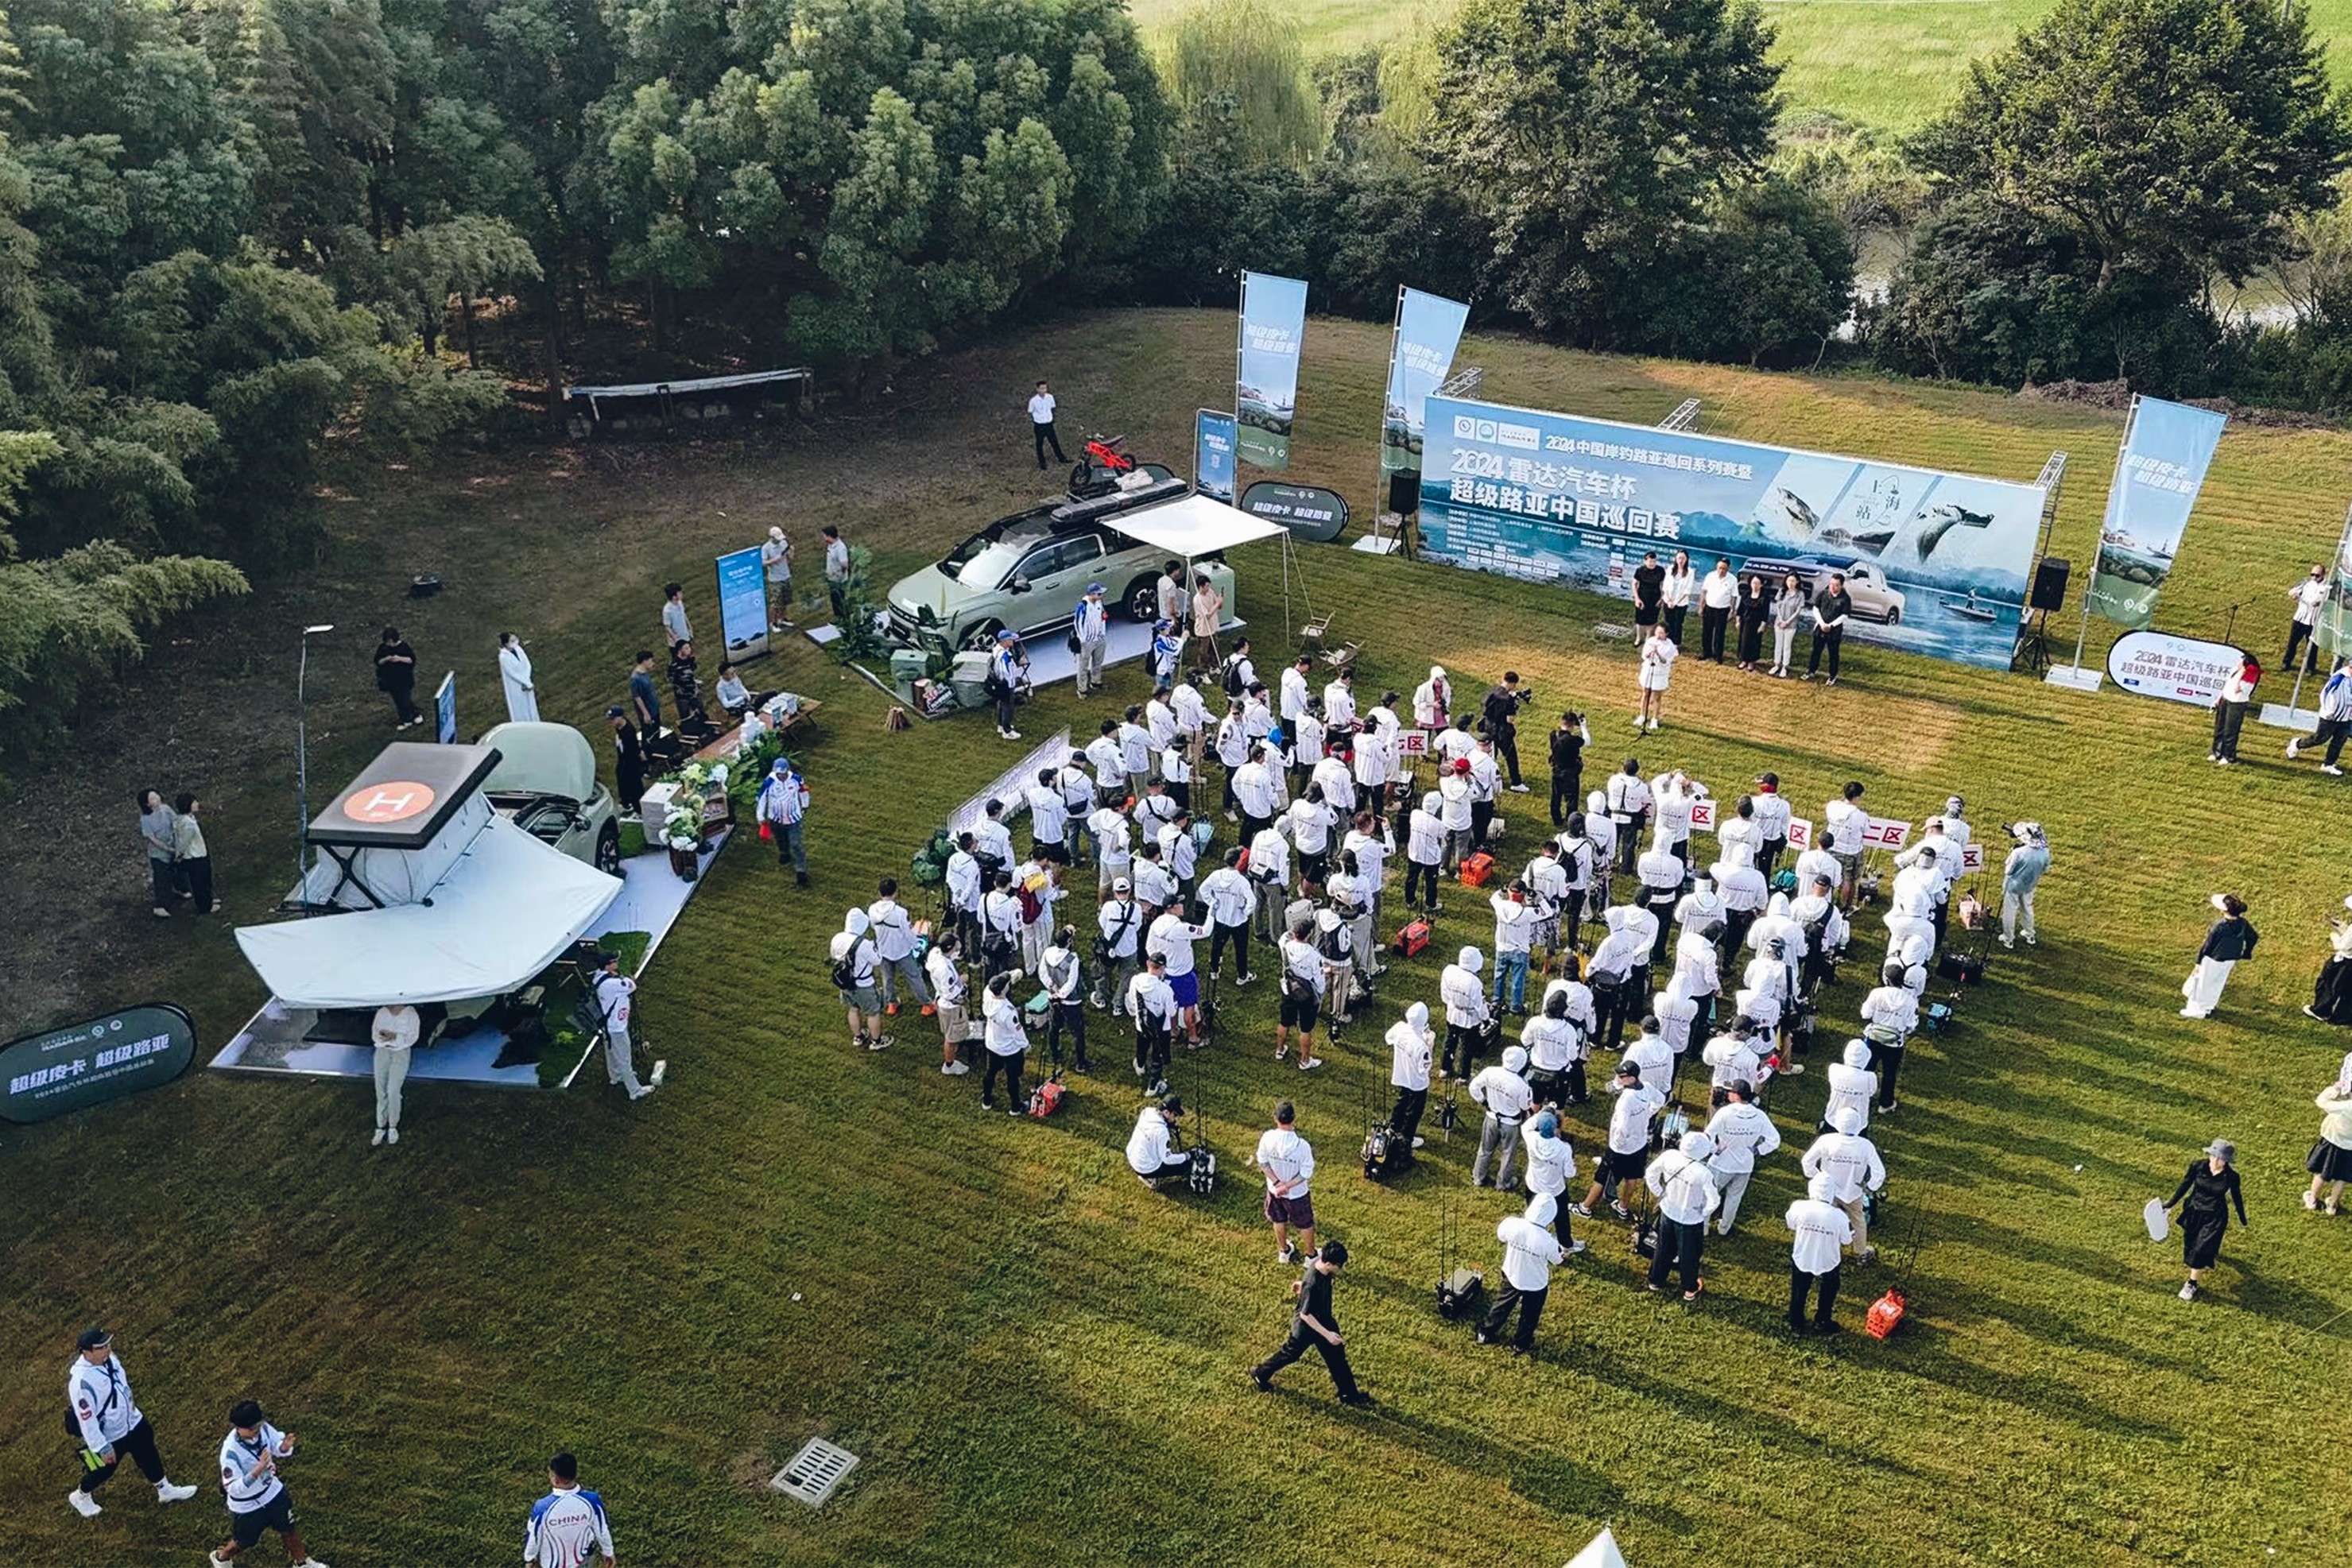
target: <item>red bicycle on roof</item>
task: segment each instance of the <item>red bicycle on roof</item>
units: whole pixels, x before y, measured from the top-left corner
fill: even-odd
[[[1072,466],[1068,486],[1069,493],[1079,499],[1105,493],[1116,485],[1120,476],[1134,471],[1137,461],[1124,452],[1124,435],[1095,436],[1085,442],[1082,458]]]

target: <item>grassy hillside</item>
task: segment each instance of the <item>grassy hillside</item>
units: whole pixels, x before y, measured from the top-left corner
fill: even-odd
[[[2341,1559],[2347,1418],[2318,1389],[2339,1361],[2352,1234],[2295,1203],[2317,1091],[2347,1042],[2297,1015],[2343,886],[2343,782],[2285,768],[2259,728],[2235,772],[2207,766],[2199,712],[1863,651],[1839,690],[1678,673],[1671,729],[1637,747],[1730,791],[1769,765],[1808,811],[1850,777],[1896,816],[1965,792],[1979,822],[2037,816],[2056,846],[2039,950],[1997,960],[1955,1034],[1915,1047],[1885,1149],[1895,1251],[1925,1216],[1911,1324],[1893,1342],[1790,1343],[1779,1324],[1793,1155],[1769,1161],[1695,1311],[1641,1293],[1617,1227],[1559,1280],[1536,1359],[1497,1360],[1429,1310],[1441,1203],[1489,1269],[1501,1197],[1469,1193],[1461,1134],[1400,1184],[1370,1185],[1349,1164],[1384,1055],[1363,1028],[1310,1081],[1269,1061],[1268,988],[1244,992],[1216,1048],[1180,1065],[1229,1174],[1212,1200],[1145,1195],[1118,1158],[1136,1099],[1114,1042],[1050,1125],[982,1119],[912,1018],[881,1055],[852,1052],[822,970],[823,940],[951,807],[1008,761],[984,720],[886,731],[880,695],[800,646],[768,671],[830,705],[803,762],[814,783],[814,890],[798,894],[748,840],[726,852],[651,972],[641,1015],[673,1078],[650,1102],[411,1087],[404,1142],[370,1151],[365,1088],[210,1076],[61,1123],[0,1134],[14,1197],[0,1391],[0,1483],[16,1561],[69,1568],[186,1563],[217,1538],[217,1499],[162,1513],[127,1479],[95,1522],[73,1517],[55,1404],[75,1329],[112,1324],[176,1470],[199,1478],[228,1402],[252,1391],[306,1440],[293,1482],[311,1542],[336,1563],[504,1562],[551,1448],[577,1448],[633,1564],[1549,1563],[1610,1522],[1634,1560],[1908,1565],[2322,1563]],[[1148,455],[1182,452],[1192,408],[1227,394],[1230,314],[1094,315],[908,371],[894,406],[759,444],[563,449],[398,475],[340,507],[327,564],[163,651],[70,765],[26,781],[1,843],[9,1026],[152,995],[190,1004],[211,1051],[260,998],[222,923],[150,921],[121,775],[205,789],[232,917],[258,920],[286,877],[291,626],[326,618],[361,632],[311,664],[313,768],[331,789],[388,736],[363,661],[369,622],[399,614],[428,669],[457,668],[470,730],[491,717],[493,630],[532,637],[551,717],[601,716],[673,575],[709,615],[709,559],[782,520],[805,547],[832,520],[900,571],[1043,486],[1028,462],[1021,395],[1052,374],[1070,429],[1124,429]],[[2076,463],[2053,550],[2086,557],[2120,421],[1988,395],[1600,358],[1475,339],[1494,398],[1646,422],[1698,395],[1708,429],[2025,478],[2058,446]],[[1514,666],[1555,706],[1591,706],[1600,758],[1631,748],[1629,663],[1588,630],[1612,605],[1496,580],[1311,547],[1298,552],[1312,604],[1365,645],[1365,685],[1408,685],[1435,658],[1468,686]],[[2217,632],[2236,600],[2268,650],[2284,588],[2336,532],[2352,436],[2231,430],[2187,542],[2165,623]],[[1266,1399],[1242,1375],[1282,1333],[1285,1291],[1241,1156],[1281,1093],[1299,1097],[1326,1228],[1356,1249],[1339,1307],[1378,1411],[1339,1412],[1305,1365]],[[1370,500],[1385,330],[1318,320],[1309,326],[1295,476]],[[2145,1241],[2137,1209],[2217,1133],[2240,1143],[2253,1220],[2195,1307],[2175,1300],[2177,1253]],[[2209,892],[2243,890],[2267,940],[2209,1024],[2173,1016]],[[866,1457],[839,1501],[814,1517],[758,1486],[812,1432]],[[1282,644],[1279,560],[1261,546],[1235,561],[1262,650]],[[1801,1147],[1822,1103],[1819,1073],[1788,1085],[1772,1108]],[[1097,718],[1061,690],[1024,716],[1033,735]],[[1393,975],[1376,1019],[1434,991],[1427,958]],[[1528,852],[1545,778],[1531,743],[1535,798],[1512,798],[1510,847]],[[1885,1266],[1850,1270],[1848,1321],[1894,1277]],[[410,607],[399,586],[430,568],[450,590]],[[1454,902],[1438,947],[1486,935]],[[1825,1016],[1851,1020],[1860,977],[1849,972]],[[1569,1127],[1589,1162],[1599,1121]]]
[[[1823,110],[1897,132],[1916,129],[1940,111],[1965,79],[1967,62],[2006,46],[2049,8],[2046,0],[1761,0],[1778,35],[1778,57],[1787,68],[1780,86],[1791,110]],[[1425,6],[1411,0],[1291,0],[1312,50],[1345,50],[1380,44],[1404,28],[1406,19]],[[2317,0],[2310,8],[2314,34],[2327,42],[2335,75],[2343,81],[2352,70],[2352,0]],[[1134,13],[1148,31],[1162,31],[1202,0],[1135,0]],[[1443,10],[1446,0],[1427,0]]]

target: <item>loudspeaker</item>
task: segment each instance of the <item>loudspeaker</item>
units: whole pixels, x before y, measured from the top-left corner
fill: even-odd
[[[2028,602],[2031,610],[2054,612],[2061,610],[2071,570],[2070,561],[2065,559],[2045,557],[2038,565]]]
[[[1391,475],[1385,510],[1399,517],[1409,516],[1418,511],[1421,477],[1418,473],[1404,471]]]

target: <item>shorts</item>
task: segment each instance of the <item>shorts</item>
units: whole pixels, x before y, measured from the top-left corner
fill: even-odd
[[[1312,1229],[1317,1223],[1310,1194],[1301,1193],[1293,1197],[1279,1197],[1268,1191],[1263,1210],[1266,1218],[1272,1224],[1296,1227],[1302,1229]]]
[[[1033,846],[1039,858],[1054,863],[1066,866],[1071,863],[1071,853],[1066,841],[1048,842],[1033,841]]]
[[[1310,993],[1302,1000],[1294,998],[1286,986],[1279,1007],[1279,1025],[1285,1028],[1294,1027],[1310,1032],[1316,1026],[1319,1017],[1320,1000]]]
[[[1328,873],[1328,855],[1327,852],[1310,854],[1301,851],[1298,856],[1298,871],[1301,880],[1319,883],[1326,880]]]
[[[870,985],[837,990],[844,1007],[864,1012],[878,1012],[881,1005],[877,988]]]
[[[1864,852],[1858,851],[1851,853],[1831,852],[1843,867],[1846,879],[1852,879],[1857,877]]]
[[[250,1548],[258,1542],[266,1530],[274,1530],[283,1534],[293,1530],[295,1526],[289,1493],[282,1489],[276,1497],[260,1508],[242,1512],[232,1511],[230,1515],[232,1539],[240,1550]]]
[[[1189,970],[1181,975],[1170,975],[1166,977],[1179,1008],[1191,1008],[1197,1005],[1199,998],[1199,988],[1197,971]]]
[[[1606,1189],[1624,1181],[1643,1179],[1648,1161],[1647,1150],[1628,1154],[1620,1154],[1612,1149],[1604,1151],[1596,1168],[1595,1180]]]

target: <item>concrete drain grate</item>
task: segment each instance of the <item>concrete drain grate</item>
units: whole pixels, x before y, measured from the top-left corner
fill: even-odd
[[[813,1507],[822,1505],[859,1461],[856,1456],[822,1438],[812,1438],[772,1480],[772,1488]]]

